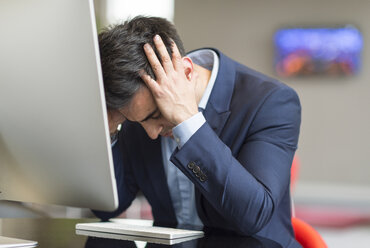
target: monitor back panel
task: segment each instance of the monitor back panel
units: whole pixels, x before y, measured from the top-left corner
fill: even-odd
[[[0,186],[0,199],[56,204],[105,210],[114,210],[117,205],[117,197],[110,145],[98,45],[93,2],[84,0],[0,0]]]

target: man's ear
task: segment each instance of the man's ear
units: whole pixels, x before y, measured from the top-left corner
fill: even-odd
[[[188,57],[187,58],[186,56],[182,58],[182,60],[184,68],[184,72],[186,76],[189,81],[192,79],[194,67],[192,60]]]

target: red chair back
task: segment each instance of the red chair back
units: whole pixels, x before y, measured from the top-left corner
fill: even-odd
[[[292,218],[292,223],[295,234],[295,237],[298,242],[304,247],[302,248],[326,248],[328,247],[323,239],[319,233],[311,226],[305,222],[297,218],[293,217]]]
[[[291,168],[291,188],[293,189],[297,181],[299,173],[300,166],[300,162],[298,157],[296,154],[293,159],[292,165]]]

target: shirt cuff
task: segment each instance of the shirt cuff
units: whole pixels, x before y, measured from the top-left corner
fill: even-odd
[[[206,121],[202,113],[200,112],[199,112],[193,116],[185,121],[179,124],[175,127],[172,129],[173,135],[179,149],[188,141],[191,137]]]

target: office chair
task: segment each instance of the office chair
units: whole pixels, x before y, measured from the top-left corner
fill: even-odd
[[[319,233],[311,226],[305,222],[297,218],[293,217],[292,218],[292,223],[295,235],[295,239],[304,247],[302,248],[326,248],[328,247],[323,239]]]
[[[292,200],[292,224],[295,235],[295,239],[305,248],[328,248],[325,242],[319,233],[311,226],[307,223],[295,217],[293,199]],[[297,156],[294,156],[291,169],[291,191],[293,187],[294,187],[298,177],[300,164]]]
[[[300,161],[297,155],[295,155],[292,162],[291,171],[291,188],[293,189],[298,179],[299,172],[300,166]]]

